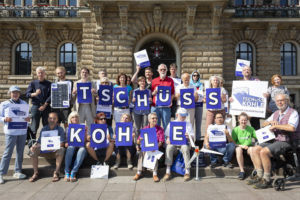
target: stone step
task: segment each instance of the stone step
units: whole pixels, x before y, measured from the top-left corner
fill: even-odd
[[[237,176],[239,172],[239,168],[235,167],[232,169],[227,168],[222,166],[212,169],[208,166],[209,167],[200,167],[199,170],[199,177],[212,176],[220,177],[231,176]],[[122,176],[132,176],[132,177],[136,174],[137,170],[137,168],[136,167],[130,170],[125,167],[121,167],[117,169],[114,169],[110,168],[109,175],[109,177]],[[40,177],[50,177],[52,176],[55,169],[55,166],[47,165],[39,165],[39,171]],[[82,167],[84,168],[80,168],[78,173],[78,177],[89,177],[90,175],[90,171],[91,171],[90,167]],[[23,173],[27,175],[28,177],[32,176],[33,172],[32,166],[30,165],[23,165]],[[162,178],[166,171],[166,168],[159,168],[158,171],[158,176]],[[7,176],[12,176],[14,172],[14,170],[13,166],[10,166],[8,171]],[[143,172],[143,176],[150,177],[152,176],[152,172],[147,170]],[[191,172],[190,172],[192,177],[195,177],[196,172],[196,168],[191,168]],[[245,170],[248,176],[252,172],[253,168],[246,168]],[[64,173],[63,170],[63,166],[61,169],[61,176],[62,178]],[[172,173],[173,176],[181,176],[173,172]]]

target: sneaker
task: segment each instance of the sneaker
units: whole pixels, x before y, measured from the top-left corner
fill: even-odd
[[[19,179],[25,179],[26,177],[26,175],[19,172],[15,172],[17,173],[14,173],[13,177]]]
[[[225,162],[223,165],[224,167],[232,169],[233,167],[233,165],[229,162]]]
[[[240,172],[238,176],[239,181],[240,180],[244,180],[246,176],[245,172]]]
[[[211,166],[209,166],[213,169],[217,167],[217,163],[211,163]]]
[[[162,178],[163,182],[165,182],[171,179],[171,175],[167,173],[166,173],[163,178],[163,180]]]
[[[260,182],[261,178],[257,177],[259,176],[253,176],[255,177],[251,177],[251,178],[247,180],[246,184],[249,185],[258,184],[256,183]]]
[[[185,174],[183,178],[184,178],[184,181],[189,181],[190,179],[190,174]]]
[[[4,180],[2,175],[0,175],[0,184],[4,184]]]
[[[127,161],[128,169],[132,169],[133,167],[131,160],[129,160]]]
[[[153,178],[154,183],[155,182],[159,182],[160,180],[157,175],[154,175]]]
[[[271,187],[271,181],[266,181],[266,179],[262,178],[264,179],[260,179],[262,180],[260,181],[253,186],[253,188],[258,189],[265,189]]]
[[[113,165],[113,169],[118,169],[120,165],[120,160],[116,160],[116,162],[114,166]]]

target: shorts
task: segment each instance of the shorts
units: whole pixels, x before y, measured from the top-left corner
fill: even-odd
[[[267,147],[270,151],[273,157],[274,156],[278,156],[284,154],[289,150],[291,149],[291,145],[287,142],[279,141],[272,140],[274,141],[269,141],[258,145],[262,147]]]

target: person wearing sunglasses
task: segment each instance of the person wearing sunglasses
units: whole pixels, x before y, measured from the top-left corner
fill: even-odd
[[[102,164],[108,165],[108,161],[110,158],[112,154],[114,149],[113,130],[111,126],[107,125],[107,146],[108,147],[99,149],[95,148],[92,148],[90,145],[91,136],[89,135],[88,134],[87,139],[86,148],[89,154],[93,159],[97,161],[97,165]],[[98,124],[107,124],[106,121],[106,117],[105,113],[101,112],[97,114],[94,120],[95,123]]]

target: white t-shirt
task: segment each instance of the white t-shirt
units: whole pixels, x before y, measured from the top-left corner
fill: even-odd
[[[299,116],[297,111],[293,111],[290,116],[288,122],[288,124],[294,127],[294,128],[298,128],[297,127],[299,123]],[[288,107],[283,113],[279,115],[279,121],[281,120],[288,111],[290,108]],[[268,122],[273,121],[274,113],[267,119]]]

